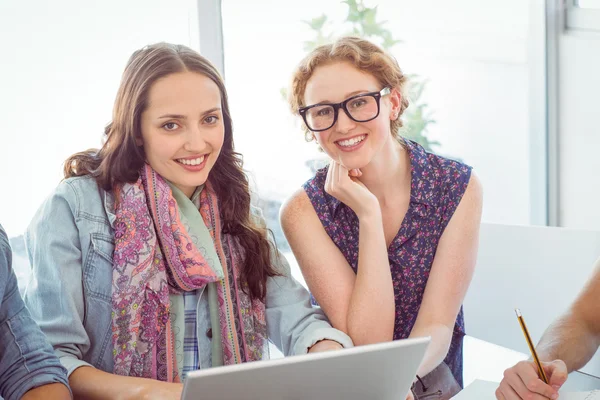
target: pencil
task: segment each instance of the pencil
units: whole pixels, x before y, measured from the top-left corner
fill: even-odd
[[[536,351],[528,331],[524,321],[521,313],[518,307],[515,311],[519,322],[528,345],[533,358],[538,368],[538,374],[540,378],[548,385],[548,381],[543,368],[539,359]]]

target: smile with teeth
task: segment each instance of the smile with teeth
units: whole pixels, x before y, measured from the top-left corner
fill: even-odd
[[[195,159],[177,159],[176,161],[179,163],[186,165],[190,165],[192,166],[201,164],[204,161],[205,155],[202,156]]]
[[[344,147],[350,147],[355,145],[363,141],[366,137],[366,135],[362,135],[349,139],[337,141],[337,144]]]

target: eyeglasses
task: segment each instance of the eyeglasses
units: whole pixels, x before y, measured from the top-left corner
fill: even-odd
[[[379,115],[380,109],[380,97],[390,94],[391,90],[388,86],[379,91],[360,94],[349,98],[340,103],[322,103],[303,107],[298,110],[309,130],[315,132],[324,131],[334,126],[337,121],[340,108],[343,109],[347,116],[356,122],[367,122],[374,119]]]

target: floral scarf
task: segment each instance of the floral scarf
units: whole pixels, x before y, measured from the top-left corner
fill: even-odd
[[[224,365],[261,360],[268,351],[264,303],[250,298],[244,291],[245,283],[240,281],[240,269],[243,263],[243,249],[235,238],[221,232],[221,221],[216,194],[208,182],[202,191],[199,212],[211,235],[215,249],[223,269],[222,273],[209,265],[195,245],[180,220],[178,207],[168,183],[145,163],[137,183],[115,186],[116,212],[112,291],[112,333],[114,374],[149,378],[170,382],[180,382],[173,342],[174,336],[169,316],[170,308],[169,294],[197,290],[212,282],[217,282],[219,315]]]

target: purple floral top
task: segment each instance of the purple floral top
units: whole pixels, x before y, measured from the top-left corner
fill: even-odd
[[[440,237],[455,211],[467,187],[471,173],[471,167],[427,152],[415,142],[405,140],[407,150],[410,157],[412,174],[410,204],[399,231],[388,248],[389,259],[394,288],[396,309],[394,335],[394,340],[408,337],[416,320]],[[350,208],[325,192],[324,187],[328,167],[318,170],[315,177],[306,182],[303,186],[326,232],[341,251],[352,268],[356,271],[358,266],[359,230],[358,218]],[[445,361],[462,388],[462,341],[465,333],[462,306],[455,324],[449,351]]]

